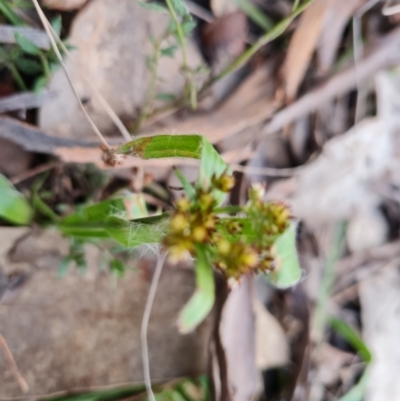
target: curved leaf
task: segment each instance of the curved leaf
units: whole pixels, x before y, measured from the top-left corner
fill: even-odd
[[[4,176],[0,174],[0,217],[4,218],[10,222],[15,224],[24,225],[28,224],[31,220],[33,212],[29,204],[26,200],[12,185]]]
[[[127,154],[144,159],[165,158],[191,158],[200,160],[200,169],[198,183],[205,186],[210,185],[211,179],[213,175],[219,176],[224,173],[230,174],[229,168],[214,148],[202,135],[158,135],[139,138],[122,145],[117,149],[117,153],[122,154]],[[216,190],[215,195],[219,202],[223,200],[225,194]]]
[[[213,270],[204,246],[196,246],[196,264],[195,268],[196,278],[196,290],[195,292],[180,313],[178,320],[178,328],[181,333],[185,334],[192,331],[207,317],[213,306],[215,298],[215,288]]]
[[[41,53],[40,49],[32,42],[24,36],[18,32],[15,32],[14,36],[17,44],[25,53],[36,56],[40,55]]]

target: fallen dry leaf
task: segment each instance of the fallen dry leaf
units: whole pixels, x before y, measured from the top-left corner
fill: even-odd
[[[256,360],[256,365],[259,370],[264,370],[279,367],[286,366],[290,358],[290,351],[288,341],[285,333],[282,327],[277,320],[256,297],[253,301],[253,308],[255,316]]]
[[[259,135],[267,135],[278,131],[286,125],[291,123],[297,119],[305,116],[314,111],[318,110],[328,102],[339,96],[345,95],[350,91],[357,87],[358,82],[362,84],[365,80],[383,69],[398,65],[400,61],[400,30],[398,27],[365,50],[365,56],[359,63],[357,67],[357,78],[355,72],[354,65],[350,65],[331,77],[324,83],[315,89],[307,93],[292,104],[277,112],[270,121],[266,124],[265,128]]]
[[[299,25],[292,37],[289,45],[284,65],[283,73],[285,82],[285,91],[287,100],[290,101],[294,99],[303,78],[305,74],[315,47],[318,41],[325,17],[328,8],[333,0],[316,0],[301,14]]]
[[[172,131],[177,134],[181,134],[190,132],[200,134],[206,137],[210,142],[214,144],[237,133],[246,128],[259,124],[271,116],[279,105],[273,100],[274,82],[267,67],[263,66],[252,73],[229,98],[228,100],[215,110],[205,114],[201,114],[192,116],[186,120],[179,121],[162,128]]]
[[[362,281],[359,285],[359,291],[361,307],[363,328],[363,337],[372,354],[372,360],[368,374],[368,383],[364,401],[376,401],[399,400],[400,390],[400,382],[397,375],[400,370],[400,348],[398,344],[400,329],[400,278],[398,266],[398,258],[378,270],[376,274]]]
[[[240,281],[237,287],[230,292],[223,308],[220,329],[221,340],[226,353],[226,357],[229,383],[233,390],[232,401],[248,401],[252,400],[259,389],[260,385],[260,376],[256,368],[255,355],[255,319],[253,310],[252,289],[253,284],[251,276],[243,276]]]
[[[329,70],[335,60],[336,54],[341,41],[343,32],[348,22],[359,8],[364,4],[366,0],[337,0],[332,1],[326,12],[325,20],[324,20],[321,32],[318,39],[318,46],[317,53],[320,70],[324,72]]]
[[[399,173],[400,169],[398,155],[399,131],[398,110],[400,106],[399,90],[400,84],[400,71],[396,69],[389,72],[380,72],[376,77],[376,85],[378,113],[376,117],[366,119],[356,125],[347,132],[326,142],[320,155],[314,160],[297,171],[293,180],[290,180],[292,193],[288,199],[293,208],[293,212],[298,218],[303,219],[312,227],[318,226],[324,223],[351,218],[357,210],[366,210],[379,207],[384,196],[373,188],[373,182],[385,182],[389,185],[399,185],[400,181]],[[283,197],[275,191],[274,196]]]

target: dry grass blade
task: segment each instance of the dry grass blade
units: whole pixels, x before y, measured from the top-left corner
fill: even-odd
[[[56,43],[50,30],[48,22],[45,15],[42,10],[37,0],[32,0],[33,3],[41,21],[48,36],[52,47],[64,71],[77,100],[85,116],[95,133],[98,137],[106,149],[111,149],[107,142],[87,112],[75,88],[67,71],[65,64],[59,51]]]
[[[301,82],[305,74],[314,50],[318,41],[320,32],[325,18],[326,12],[332,1],[324,0],[317,0],[309,6],[300,17],[299,25],[292,37],[289,46],[284,66],[285,91],[287,99],[290,101],[295,97]]]
[[[111,120],[112,120],[119,130],[121,134],[126,141],[130,141],[132,139],[130,133],[126,128],[121,120],[98,90],[97,88],[86,75],[82,70],[81,72],[82,76],[91,88],[94,94],[97,98],[109,116]],[[63,51],[69,58],[73,62],[72,56],[71,54],[65,45],[55,32],[48,20],[47,19],[47,24],[53,35],[56,40]]]
[[[142,354],[143,372],[146,389],[149,401],[156,401],[152,389],[150,372],[149,359],[148,347],[147,338],[147,334],[150,316],[156,293],[163,266],[166,258],[166,253],[164,253],[159,256],[153,278],[151,284],[146,304],[141,327],[141,342]]]
[[[27,383],[19,371],[18,367],[6,342],[3,336],[0,333],[0,347],[2,348],[4,356],[7,361],[9,365],[10,369],[15,377],[21,389],[25,394],[29,391],[29,387]]]

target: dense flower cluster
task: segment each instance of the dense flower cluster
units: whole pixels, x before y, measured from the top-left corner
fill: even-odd
[[[225,192],[229,192],[233,185],[233,177],[223,174],[220,178],[212,178],[212,187],[206,190],[202,188],[196,188],[193,199],[181,198],[175,204],[175,209],[170,220],[168,233],[165,237],[164,244],[169,250],[170,259],[174,262],[195,256],[196,243],[206,245],[210,258],[215,266],[227,276],[236,278],[250,271],[269,271],[273,269],[273,258],[271,254],[271,247],[274,241],[289,226],[289,210],[283,203],[263,202],[261,190],[257,189],[250,190],[248,204],[243,208],[238,216],[228,216],[222,217],[218,215],[216,209],[218,205],[213,195],[215,189]]]

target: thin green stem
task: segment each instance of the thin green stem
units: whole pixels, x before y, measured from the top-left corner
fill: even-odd
[[[237,58],[220,73],[208,81],[204,85],[200,90],[198,94],[200,96],[205,93],[207,89],[208,89],[219,80],[233,72],[244,64],[262,47],[278,37],[287,29],[291,22],[307,8],[314,0],[307,0],[304,4],[298,7],[286,18],[279,23],[273,28],[262,36],[248,49]],[[184,99],[177,99],[177,101],[162,107],[154,111],[151,115],[152,116],[156,114],[165,112],[174,108],[181,108],[184,104]]]
[[[0,0],[0,11],[9,21],[13,25],[17,25],[15,26],[21,25],[25,25],[24,23],[12,9],[4,0]]]
[[[170,14],[175,24],[177,31],[178,41],[181,48],[182,55],[182,59],[183,67],[187,69],[187,59],[185,42],[183,30],[177,15],[170,0],[166,0],[166,3]]]
[[[40,51],[39,56],[42,66],[43,70],[46,78],[49,79],[50,77],[50,69],[48,61],[44,53]]]
[[[196,109],[197,105],[196,93],[190,79],[189,73],[189,69],[187,61],[187,57],[185,39],[183,29],[178,17],[170,0],[166,0],[167,7],[176,27],[178,42],[181,48],[182,58],[182,72],[185,80],[184,89],[184,98],[188,100],[190,104],[192,109]]]
[[[20,89],[26,91],[27,89],[27,88],[19,72],[15,66],[12,62],[8,63],[7,62],[7,67],[8,67],[15,81]]]
[[[220,73],[213,78],[207,86],[207,87],[228,75],[239,68],[247,62],[259,49],[278,37],[287,29],[291,22],[307,8],[314,0],[307,0],[305,3],[298,7],[287,17],[279,23],[272,29],[268,32],[263,35],[250,47],[243,53],[239,56],[229,65]]]
[[[140,129],[142,124],[146,119],[148,115],[150,108],[155,96],[155,88],[157,79],[157,75],[158,63],[160,55],[160,46],[165,36],[159,41],[153,41],[153,52],[151,57],[150,76],[150,81],[143,106],[132,130],[132,136],[138,133]]]
[[[294,0],[293,6],[292,7],[292,11],[296,10],[298,8],[300,1],[301,0]]]

